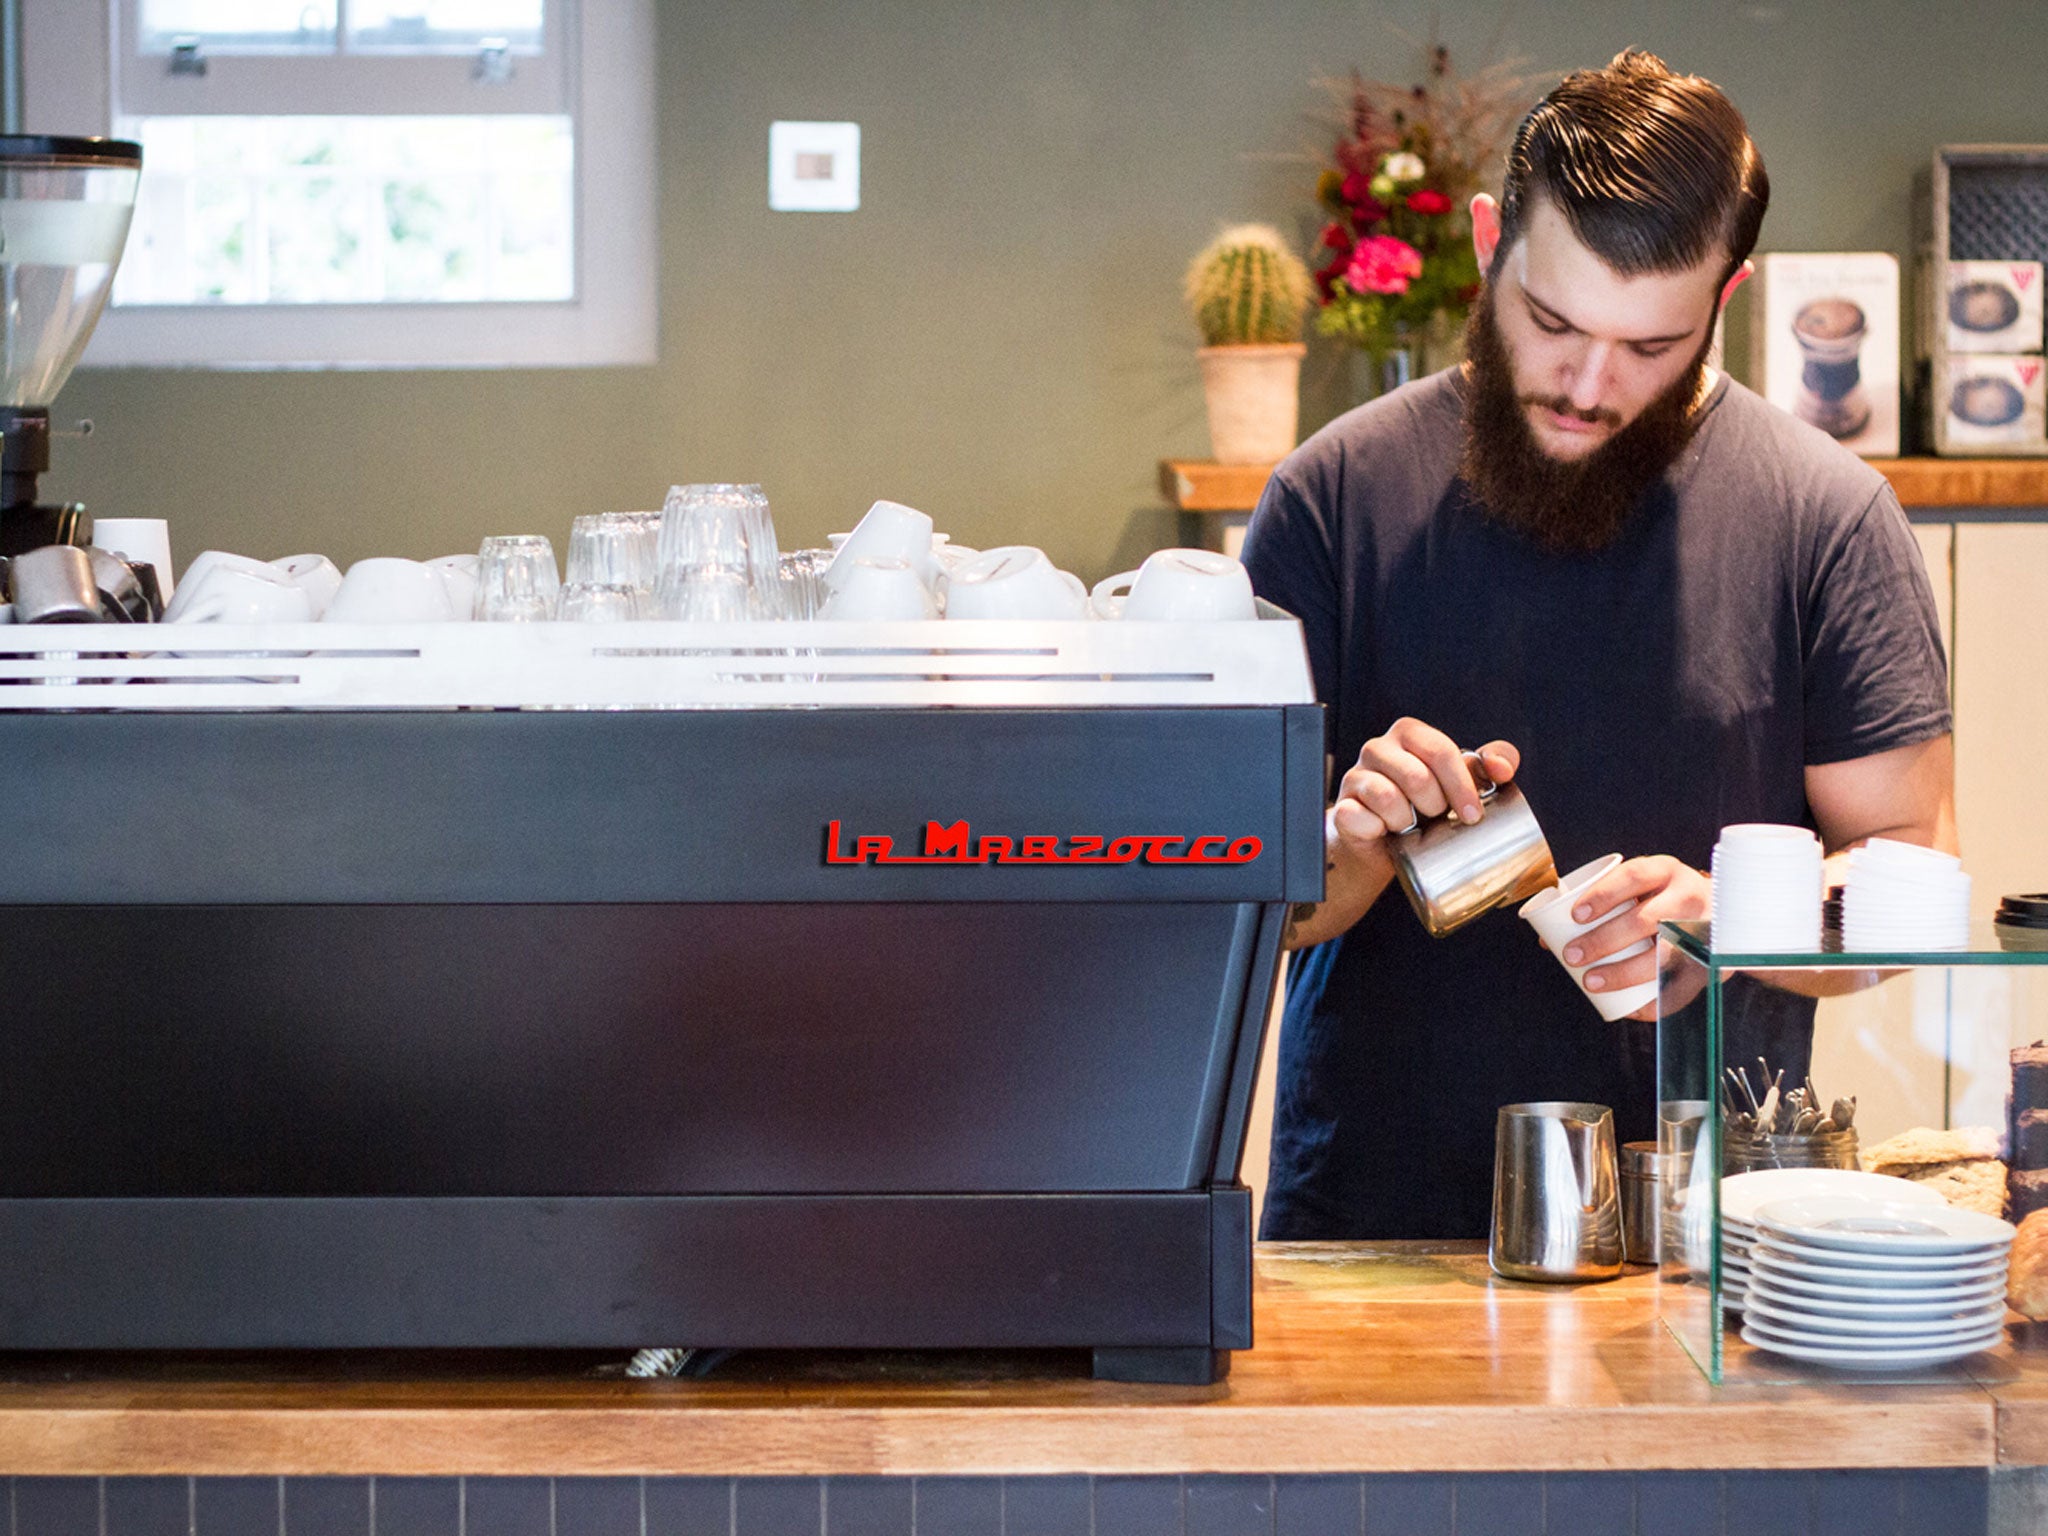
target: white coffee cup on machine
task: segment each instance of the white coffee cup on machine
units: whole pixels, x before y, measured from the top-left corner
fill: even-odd
[[[324,617],[330,622],[450,622],[456,618],[441,574],[426,564],[406,559],[378,557],[352,563]]]
[[[312,607],[306,592],[265,563],[231,557],[188,572],[173,605],[175,612],[167,608],[164,622],[182,624],[239,623],[303,623],[312,620]]]
[[[1097,616],[1107,619],[1186,622],[1254,620],[1258,614],[1249,575],[1240,561],[1213,551],[1194,549],[1164,549],[1149,556],[1138,569],[1106,578],[1093,588],[1092,605]]]
[[[341,572],[326,556],[313,553],[285,557],[269,563],[292,584],[299,587],[306,593],[315,620],[322,618],[342,582]]]
[[[928,588],[933,587],[939,570],[934,551],[934,524],[930,516],[904,504],[878,499],[839,546],[824,579],[827,588],[835,590],[844,583],[857,560],[864,558],[893,558],[905,562]]]
[[[1008,546],[984,551],[953,567],[948,578],[946,615],[949,620],[1078,620],[1087,616],[1088,593],[1078,577],[1057,568],[1043,550],[1028,546]]]
[[[1585,974],[1596,965],[1610,965],[1653,950],[1655,938],[1645,938],[1612,955],[1574,967],[1563,959],[1568,944],[1630,910],[1638,904],[1631,898],[1588,922],[1580,923],[1571,914],[1580,894],[1624,862],[1621,854],[1615,852],[1581,866],[1560,878],[1557,885],[1530,898],[1517,911],[1530,924],[1606,1021],[1615,1022],[1637,1011],[1656,999],[1660,987],[1656,979],[1631,987],[1610,991],[1586,991]]]
[[[847,563],[819,616],[824,620],[909,621],[937,618],[937,605],[929,589],[906,561],[888,557],[858,557]]]

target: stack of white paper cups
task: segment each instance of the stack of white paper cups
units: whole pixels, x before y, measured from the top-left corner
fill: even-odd
[[[1636,907],[1633,898],[1583,924],[1572,916],[1579,894],[1621,864],[1623,856],[1616,852],[1581,866],[1560,879],[1559,884],[1523,903],[1517,914],[1529,922],[1606,1021],[1618,1021],[1651,1003],[1659,993],[1657,979],[1613,991],[1586,991],[1585,973],[1596,965],[1611,965],[1647,952],[1654,947],[1655,938],[1646,938],[1612,955],[1576,967],[1564,961],[1565,948],[1573,941]]]
[[[1967,947],[1971,881],[1955,857],[1930,848],[1875,837],[1850,853],[1843,895],[1843,938],[1845,950],[1861,952],[1951,949]]]
[[[1803,827],[1773,824],[1739,824],[1724,827],[1712,855],[1712,947],[1730,953],[1816,952],[1821,947],[1823,851],[1816,834]]]

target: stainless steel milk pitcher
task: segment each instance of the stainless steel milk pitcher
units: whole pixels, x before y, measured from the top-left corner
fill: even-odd
[[[1623,1232],[1612,1112],[1605,1105],[1558,1101],[1507,1105],[1499,1109],[1489,1262],[1495,1273],[1510,1279],[1547,1282],[1600,1281],[1619,1275],[1623,1261]]]
[[[1467,824],[1450,815],[1419,823],[1391,840],[1390,850],[1402,890],[1429,933],[1440,938],[1496,906],[1520,902],[1557,883],[1557,871],[1547,840],[1520,789],[1513,783],[1497,784],[1482,770],[1477,752],[1465,752],[1483,803],[1479,821]]]

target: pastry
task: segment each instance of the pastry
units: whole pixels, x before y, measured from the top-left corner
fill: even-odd
[[[2016,1170],[2048,1170],[2048,1108],[2025,1108],[2016,1110],[2012,1127],[2010,1164]]]
[[[2020,1223],[2011,1249],[2007,1298],[2009,1306],[2031,1319],[2048,1319],[2048,1210],[2038,1210],[2029,1215]]]
[[[1884,1170],[1898,1177],[1936,1190],[1952,1206],[1995,1217],[2004,1216],[2007,1190],[2007,1172],[2004,1164],[1996,1159],[1967,1159],[1944,1164],[1922,1165]]]
[[[2048,1171],[2014,1170],[2009,1179],[2010,1219],[2017,1222],[2037,1211],[2048,1210]]]
[[[1903,1169],[1981,1159],[1997,1159],[2000,1155],[2000,1133],[1995,1127],[1983,1126],[1940,1130],[1922,1127],[1908,1130],[1863,1151],[1862,1162],[1868,1171],[1879,1173],[1898,1173]]]

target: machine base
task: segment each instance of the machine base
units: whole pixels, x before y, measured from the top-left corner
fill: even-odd
[[[1230,1372],[1230,1351],[1195,1348],[1108,1348],[1094,1349],[1092,1373],[1095,1379],[1144,1384],[1207,1385],[1222,1380]]]

